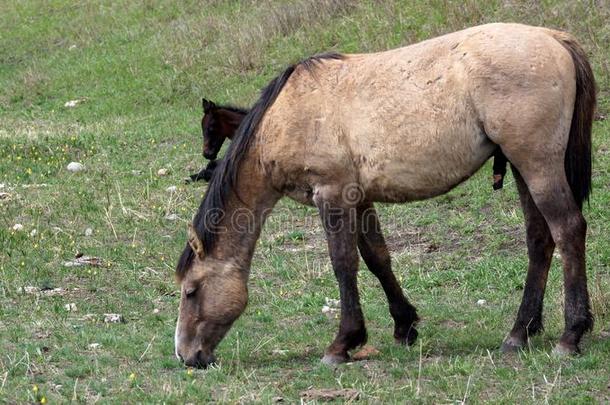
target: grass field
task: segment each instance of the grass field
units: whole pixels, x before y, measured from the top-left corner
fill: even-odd
[[[0,403],[111,402],[292,402],[320,400],[311,389],[355,389],[361,402],[422,403],[473,402],[610,402],[610,120],[604,120],[610,109],[610,5],[607,0],[377,1],[328,0],[262,1],[47,1],[0,1]],[[205,184],[185,185],[182,178],[201,167],[200,97],[247,106],[256,99],[259,89],[291,62],[320,51],[367,52],[404,45],[476,24],[494,21],[514,21],[565,29],[577,36],[591,57],[599,86],[599,118],[594,125],[594,191],[585,212],[588,223],[588,275],[596,326],[582,343],[582,356],[556,358],[550,353],[563,328],[562,271],[554,259],[546,295],[545,332],[531,341],[531,351],[503,357],[497,349],[512,323],[520,302],[527,264],[523,220],[512,175],[501,192],[492,192],[489,163],[477,175],[442,198],[405,205],[379,205],[380,215],[401,283],[422,317],[418,342],[411,348],[395,346],[385,298],[375,279],[362,267],[360,274],[361,296],[371,344],[381,352],[367,360],[329,369],[319,361],[339,322],[321,311],[326,299],[339,297],[316,212],[284,199],[266,224],[252,264],[249,307],[217,350],[219,366],[206,370],[186,370],[173,356],[173,337],[179,294],[172,271],[186,239],[186,226],[205,191]],[[102,266],[65,267],[79,253],[103,259]],[[65,167],[72,161],[84,163],[85,171],[70,174]],[[125,322],[105,323],[106,313],[121,313]],[[79,100],[73,108],[64,106],[69,100]],[[156,174],[161,167],[169,170],[166,176]]]

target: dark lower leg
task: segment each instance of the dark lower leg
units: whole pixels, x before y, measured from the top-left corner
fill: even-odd
[[[417,331],[414,326],[418,319],[415,307],[410,304],[404,294],[391,268],[391,258],[381,231],[376,212],[372,204],[358,209],[359,226],[358,245],[360,253],[368,268],[379,280],[388,300],[390,313],[395,322],[394,337],[400,343],[413,344],[417,337]]]
[[[562,352],[575,353],[580,351],[578,345],[585,332],[592,330],[593,326],[593,317],[591,312],[587,284],[585,258],[585,245],[586,223],[579,211],[570,222],[574,223],[567,237],[559,240],[558,244],[562,257],[564,273],[565,313],[565,329],[557,347],[557,351]]]
[[[578,345],[584,333],[592,329],[593,323],[587,287],[585,256],[586,222],[579,208],[574,200],[570,189],[567,183],[560,178],[553,184],[533,183],[541,189],[531,192],[532,196],[548,225],[554,241],[560,252],[563,265],[565,300],[565,330],[556,349],[559,353],[578,353]]]
[[[338,333],[332,343],[327,349],[323,361],[327,363],[339,363],[349,360],[348,351],[366,343],[367,335],[359,299],[357,283],[358,259],[356,246],[357,242],[357,235],[353,225],[354,215],[349,209],[333,209],[325,206],[320,208],[320,212],[326,233],[331,260],[334,272],[339,284],[341,305],[341,319]]]
[[[197,181],[204,180],[209,182],[211,179],[215,169],[218,164],[218,161],[210,161],[206,167],[201,169],[198,173],[193,174],[189,176],[190,180],[194,182]]]
[[[537,333],[543,329],[542,315],[544,294],[553,251],[555,245],[552,239],[550,231],[544,218],[536,206],[523,179],[517,170],[513,168],[516,184],[518,189],[526,223],[526,237],[529,261],[528,270],[523,296],[516,320],[509,336],[503,345],[503,350],[508,351],[525,346],[528,337]]]

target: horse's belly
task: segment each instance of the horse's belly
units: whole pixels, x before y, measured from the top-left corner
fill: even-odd
[[[430,198],[445,193],[475,173],[489,157],[496,146],[483,134],[479,134],[462,138],[457,141],[451,137],[438,144],[434,143],[421,146],[416,150],[403,150],[398,154],[389,153],[384,156],[370,159],[369,164],[361,165],[360,175],[361,183],[366,192],[368,198],[374,201],[395,202],[402,202]]]

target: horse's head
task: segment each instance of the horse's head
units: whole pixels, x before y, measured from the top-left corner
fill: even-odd
[[[213,102],[202,98],[202,103],[204,115],[203,115],[201,124],[202,128],[203,142],[203,155],[206,159],[215,160],[219,152],[226,137],[220,131],[220,126],[218,125],[217,108],[216,104]]]
[[[207,159],[212,160],[216,159],[217,155],[221,148],[226,136],[222,131],[224,126],[219,121],[218,112],[218,108],[214,102],[202,98],[202,104],[204,115],[201,122],[203,139],[203,156]]]
[[[178,276],[181,287],[181,297],[175,335],[176,356],[182,360],[189,367],[205,367],[214,362],[215,358],[213,352],[218,344],[244,310],[247,304],[247,275],[234,264],[216,259],[205,255],[202,243],[191,224],[189,227],[188,244],[178,266]],[[181,265],[186,265],[181,270]]]

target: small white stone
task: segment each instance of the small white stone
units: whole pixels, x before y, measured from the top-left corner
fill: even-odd
[[[37,229],[34,228],[30,233],[30,236],[33,237],[37,235]]]
[[[327,306],[337,308],[340,306],[340,300],[325,297],[325,301]]]
[[[79,172],[84,170],[84,165],[80,163],[76,162],[72,162],[68,164],[67,169],[69,171],[74,173]]]
[[[64,107],[69,108],[73,108],[77,106],[77,105],[83,101],[82,99],[74,99],[76,100],[71,100],[67,101],[64,105]]]
[[[87,237],[89,237],[93,235],[93,231],[92,228],[86,228],[84,234]]]
[[[142,173],[142,171],[140,170],[133,170],[131,171],[132,175],[137,176],[141,175]]]
[[[174,221],[179,219],[178,215],[176,214],[170,214],[166,216],[165,217],[166,220]]]
[[[157,175],[160,176],[165,176],[169,174],[169,169],[165,168],[162,168],[158,170]]]
[[[27,294],[34,294],[40,292],[40,288],[33,286],[27,286],[23,287],[22,291]]]
[[[177,191],[177,187],[175,186],[170,186],[166,188],[166,191],[169,193],[173,193]]]
[[[24,228],[25,227],[21,224],[17,223],[13,225],[11,229],[14,231],[22,231]]]
[[[157,314],[161,311],[157,308],[154,308],[153,310],[153,314]]]
[[[122,315],[121,314],[117,314],[107,313],[108,314],[104,314],[104,322],[107,323],[120,323],[124,322],[124,319]]]
[[[72,51],[78,48],[77,47],[74,43],[73,45],[72,45],[67,49],[71,51]]]
[[[488,302],[484,299],[479,299],[476,304],[479,306],[482,306],[486,304]]]
[[[73,312],[77,311],[77,308],[75,303],[68,303],[70,304],[65,304],[64,307],[68,312]]]
[[[91,350],[95,350],[101,347],[101,344],[99,343],[92,343],[88,345],[89,349]]]

